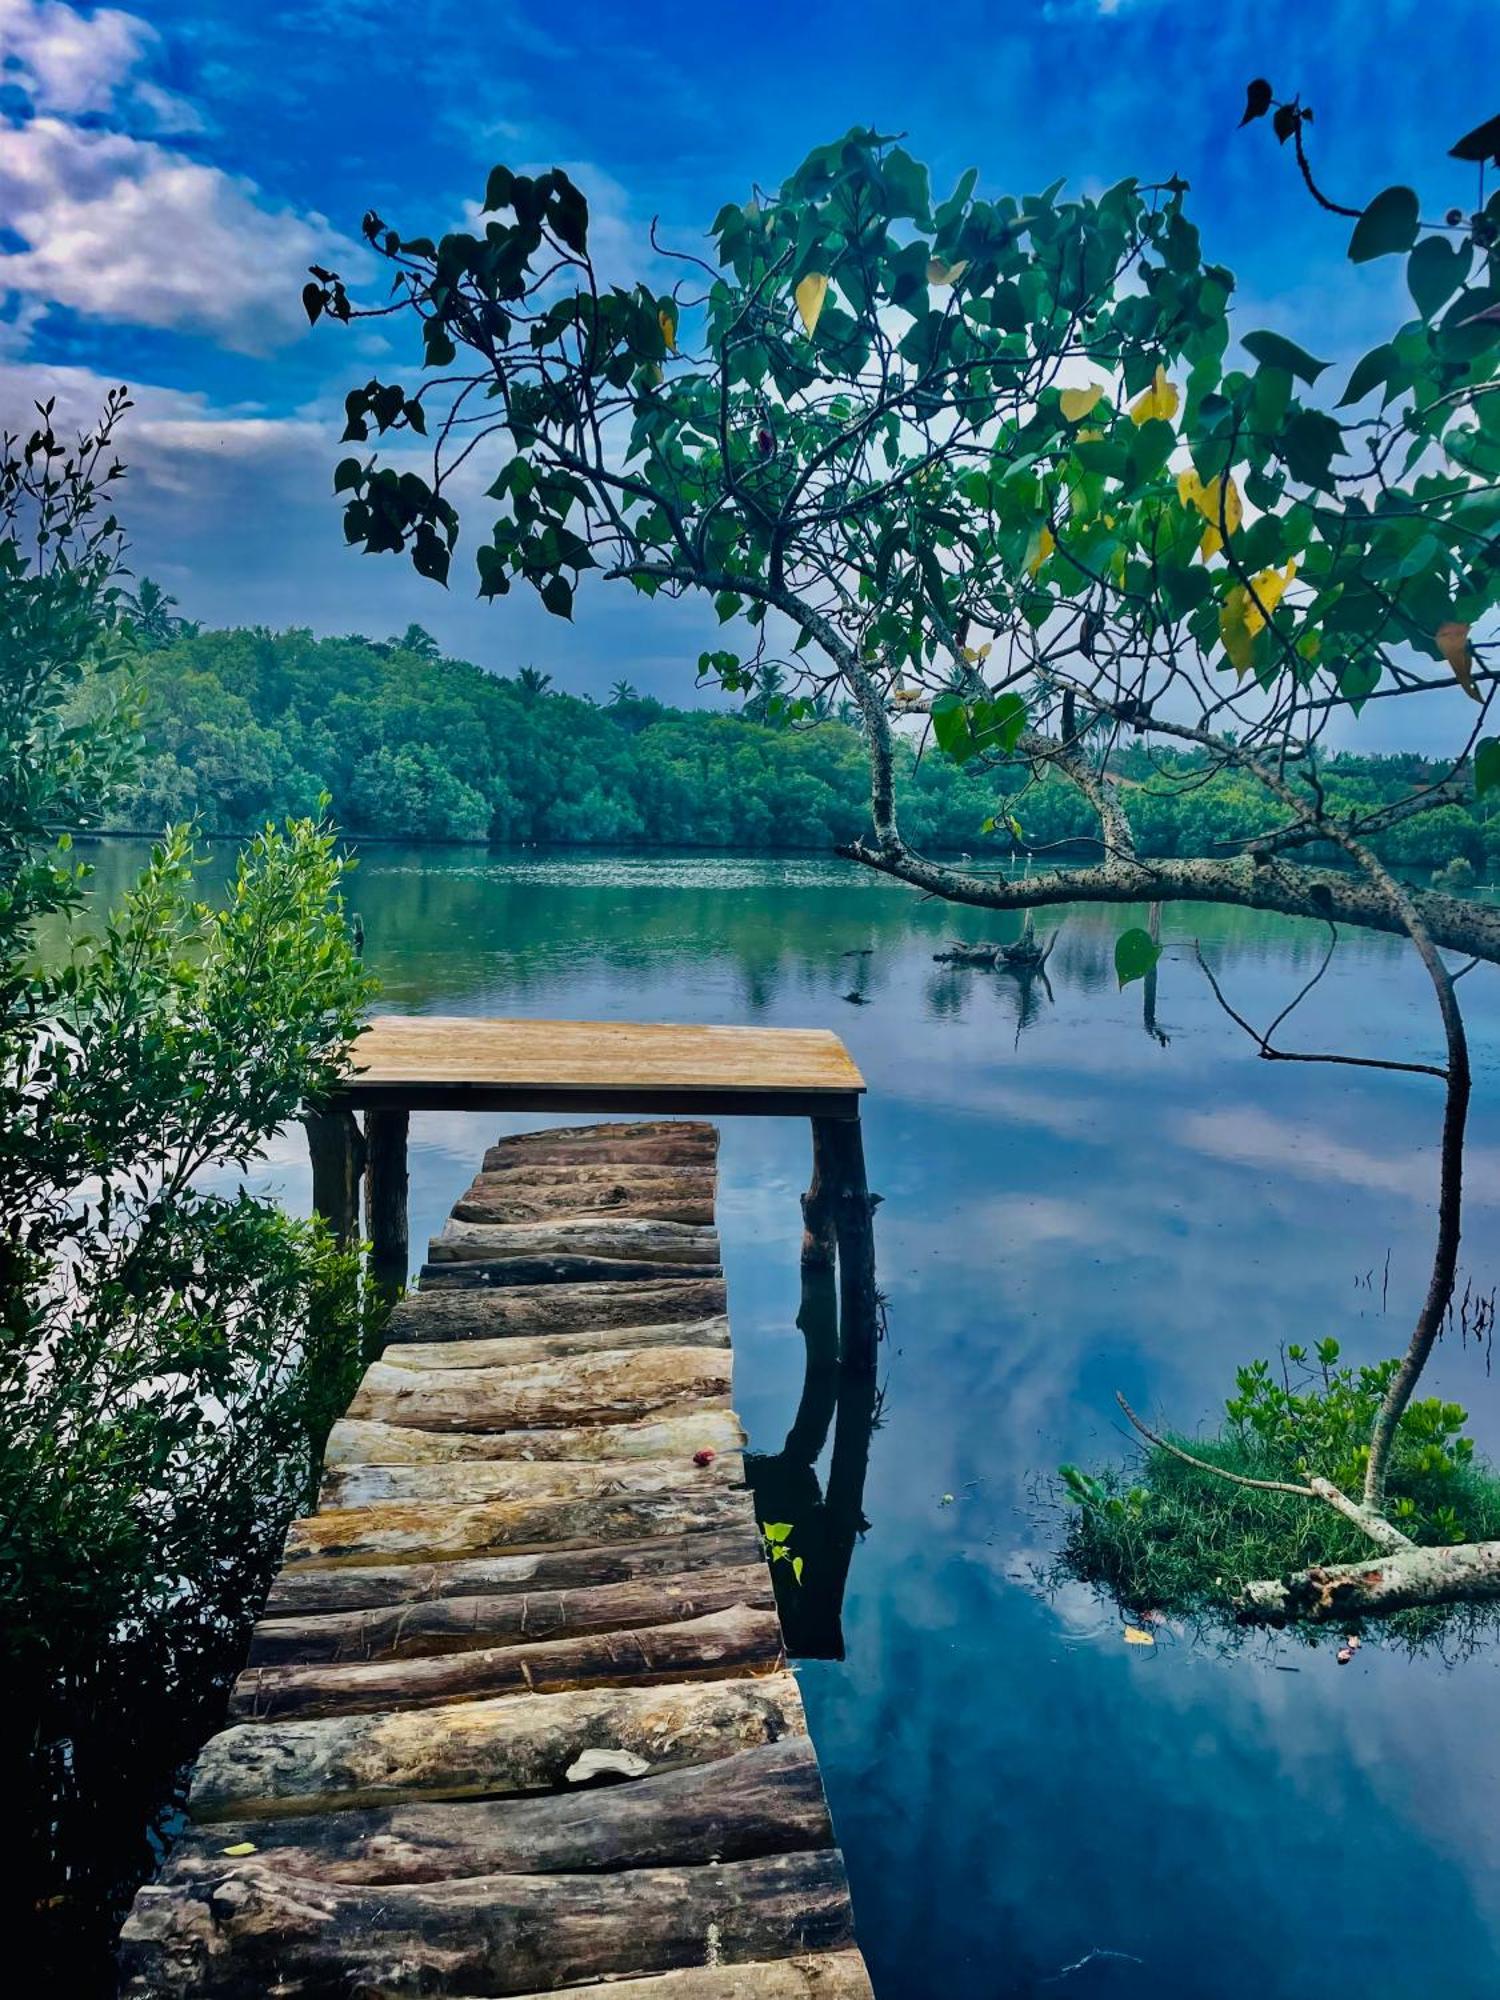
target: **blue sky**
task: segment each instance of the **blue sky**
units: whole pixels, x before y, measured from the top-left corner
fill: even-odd
[[[448,649],[505,672],[534,662],[574,689],[598,690],[622,674],[657,693],[685,698],[713,616],[602,585],[582,593],[572,627],[516,594],[492,607],[471,598],[464,563],[446,594],[394,562],[346,552],[329,488],[344,389],[373,372],[399,373],[412,357],[373,328],[307,330],[297,297],[310,259],[360,276],[359,216],[372,205],[405,231],[438,233],[479,194],[490,164],[565,165],[592,198],[595,243],[614,275],[646,273],[648,220],[692,248],[721,202],[780,179],[810,148],[858,122],[902,132],[942,185],[974,163],[988,192],[1024,192],[1064,175],[1083,188],[1177,171],[1189,180],[1206,253],[1237,270],[1245,325],[1275,325],[1333,359],[1353,359],[1408,313],[1395,260],[1354,271],[1344,260],[1345,225],[1315,210],[1265,125],[1235,131],[1246,81],[1259,73],[1315,106],[1319,171],[1337,198],[1358,202],[1398,179],[1416,183],[1434,208],[1472,195],[1472,176],[1443,157],[1454,138],[1496,111],[1500,10],[1491,0],[1257,0],[1039,0],[1023,5],[766,4],[757,9],[581,4],[562,10],[495,0],[141,0],[136,8],[75,8],[59,0],[0,0],[0,407],[11,425],[46,391],[82,413],[107,380],[128,380],[139,401],[128,440],[134,560],[202,619],[385,634],[419,618]]]

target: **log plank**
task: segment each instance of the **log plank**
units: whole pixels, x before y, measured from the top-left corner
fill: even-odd
[[[627,1494],[650,1494],[743,1484],[743,1460],[738,1453],[717,1454],[708,1465],[698,1466],[689,1452],[675,1458],[584,1461],[515,1459],[450,1463],[348,1465],[331,1468],[325,1474],[319,1494],[319,1510],[345,1510],[385,1504],[434,1501],[467,1504],[539,1498],[594,1501]]]
[[[188,1805],[193,1820],[258,1819],[395,1804],[405,1800],[495,1797],[567,1790],[567,1772],[588,1749],[630,1752],[652,1770],[667,1770],[710,1762],[757,1744],[807,1734],[800,1692],[793,1676],[784,1671],[743,1680],[712,1681],[643,1689],[602,1689],[562,1694],[504,1697],[441,1708],[230,1726],[209,1741],[193,1773]]]
[[[409,1294],[395,1306],[384,1337],[390,1342],[426,1342],[530,1336],[599,1328],[657,1324],[722,1315],[727,1308],[724,1281],[699,1275],[683,1280],[624,1284],[602,1283],[506,1288],[500,1291],[455,1293],[429,1291]]]
[[[278,1618],[308,1617],[400,1605],[423,1605],[451,1598],[587,1588],[645,1578],[747,1564],[762,1559],[760,1536],[752,1515],[723,1528],[605,1546],[553,1547],[506,1555],[454,1561],[334,1568],[301,1567],[282,1571],[273,1582],[266,1606],[267,1616]]]
[[[411,1425],[419,1429],[472,1431],[558,1427],[597,1421],[642,1419],[685,1404],[710,1403],[729,1394],[733,1362],[727,1350],[690,1346],[580,1356],[518,1372],[507,1368],[414,1371],[375,1362],[368,1369],[347,1411],[352,1419]]]
[[[450,1220],[439,1234],[429,1239],[428,1258],[431,1263],[465,1263],[575,1256],[661,1265],[719,1266],[721,1245],[715,1228],[677,1222],[665,1222],[626,1217],[580,1218],[576,1216],[513,1224]]]
[[[345,1419],[333,1426],[324,1458],[328,1469],[361,1466],[491,1462],[515,1460],[588,1462],[612,1459],[689,1459],[706,1447],[717,1454],[741,1452],[746,1438],[739,1420],[728,1407],[692,1406],[682,1414],[625,1423],[509,1430],[500,1432],[424,1431],[409,1425]]]
[[[228,1705],[230,1722],[275,1721],[438,1707],[503,1697],[562,1692],[601,1686],[679,1684],[700,1678],[735,1679],[777,1671],[786,1663],[775,1608],[736,1602],[724,1609],[671,1623],[571,1635],[560,1639],[382,1661],[252,1667],[236,1677]]]
[[[722,1277],[721,1266],[711,1263],[672,1262],[635,1257],[629,1259],[577,1254],[538,1254],[459,1263],[427,1261],[420,1269],[420,1282],[425,1290],[458,1289],[588,1283],[626,1283],[656,1279],[685,1279],[699,1276]]]
[[[761,1609],[775,1604],[767,1566],[757,1553],[753,1561],[679,1575],[638,1578],[570,1590],[529,1590],[446,1598],[310,1617],[262,1619],[252,1631],[248,1660],[250,1667],[356,1662],[440,1655],[690,1619],[740,1603]]]
[[[842,1856],[830,1848],[709,1866],[578,1875],[493,1875],[453,1882],[365,1887],[294,1882],[250,1858],[226,1860],[216,1876],[143,1890],[124,1932],[127,1994],[161,2000],[265,2000],[327,2000],[334,1994],[377,1993],[385,2000],[457,1989],[488,1997],[551,1990],[626,1974],[850,1949],[854,1939]]]
[[[621,1353],[643,1347],[704,1345],[728,1349],[731,1343],[728,1319],[723,1314],[690,1321],[673,1321],[635,1326],[587,1328],[534,1336],[516,1334],[500,1338],[410,1340],[389,1344],[378,1357],[388,1366],[420,1369],[501,1366],[532,1367],[538,1363],[597,1353]]]

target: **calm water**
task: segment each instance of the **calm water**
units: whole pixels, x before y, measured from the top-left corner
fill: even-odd
[[[1156,1038],[1143,1026],[1141,986],[1117,994],[1110,961],[1117,913],[1067,911],[1045,993],[932,962],[947,937],[1014,936],[1015,920],[945,910],[833,862],[528,856],[370,849],[354,893],[390,1008],[436,1011],[835,1026],[869,1079],[866,1138],[891,1332],[843,1615],[844,1657],[799,1668],[876,1986],[884,1997],[1292,2000],[1323,1989],[1379,2000],[1491,1993],[1500,1967],[1500,1655],[1412,1661],[1368,1644],[1352,1665],[1269,1640],[1223,1660],[1167,1631],[1152,1652],[1124,1645],[1118,1617],[1078,1588],[1048,1596],[1033,1580],[1058,1535],[1042,1484],[1061,1460],[1098,1461],[1122,1449],[1112,1392],[1186,1427],[1210,1420],[1240,1361],[1331,1332],[1363,1359],[1399,1348],[1426,1272],[1437,1084],[1263,1064],[1215,1006],[1190,955],[1198,935],[1240,1011],[1265,1021],[1317,963],[1319,931],[1233,911],[1166,912]],[[797,1256],[808,1134],[796,1122],[725,1123],[720,1214],[737,1352],[737,1401],[759,1450],[780,1452],[803,1390]],[[1299,1020],[1298,1046],[1441,1057],[1423,981],[1394,941],[1352,938]],[[1478,1068],[1465,1261],[1478,1280],[1493,1283],[1500,1184],[1500,985],[1487,967],[1464,983]],[[455,1116],[414,1120],[413,1244],[438,1228],[498,1121]],[[1442,1353],[1432,1386],[1470,1406],[1480,1442],[1500,1456],[1500,1390],[1479,1356]],[[266,1169],[292,1206],[307,1204],[306,1165],[290,1140]],[[102,857],[106,884],[129,858],[117,847]]]

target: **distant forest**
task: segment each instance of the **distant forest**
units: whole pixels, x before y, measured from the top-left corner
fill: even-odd
[[[195,817],[208,832],[248,831],[272,816],[309,811],[326,791],[336,819],[351,832],[415,840],[756,849],[827,849],[867,828],[868,771],[862,740],[850,713],[792,720],[773,689],[763,689],[739,713],[669,707],[618,682],[605,703],[563,693],[532,669],[508,678],[440,655],[429,635],[414,626],[401,639],[317,638],[307,631],[188,631],[140,655],[145,759],[121,823],[136,831]],[[903,826],[917,849],[1008,853],[1012,816],[1030,849],[1076,842],[1087,853],[1095,828],[1073,786],[1045,784],[1008,796],[1018,774],[961,769],[943,755],[911,755],[903,789]],[[1196,774],[1190,760],[1164,766],[1127,747],[1116,768],[1135,780],[1125,801],[1144,853],[1220,853],[1273,818],[1264,797],[1247,779]],[[1500,865],[1500,793],[1426,814],[1386,836],[1386,857],[1408,868],[1489,871]],[[1322,767],[1331,796],[1354,806],[1398,796],[1438,774],[1418,757],[1339,757]]]

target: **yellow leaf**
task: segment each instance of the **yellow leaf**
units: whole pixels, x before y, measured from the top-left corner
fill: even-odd
[[[235,1858],[239,1858],[250,1855],[256,1852],[255,1844],[248,1842],[241,1842],[224,1847],[221,1851],[224,1855]]]
[[[1126,1624],[1123,1629],[1124,1642],[1129,1645],[1150,1647],[1155,1645],[1155,1639],[1151,1632],[1135,1625]]]
[[[1075,423],[1090,414],[1105,393],[1103,384],[1093,384],[1084,387],[1064,389],[1060,396],[1061,413],[1068,422]]]
[[[929,285],[937,287],[945,287],[955,285],[967,269],[967,260],[961,260],[951,265],[946,265],[940,258],[934,257],[929,260],[927,268],[927,277]]]
[[[1195,506],[1201,508],[1203,486],[1196,469],[1189,467],[1178,474],[1176,483],[1180,502],[1184,507]]]
[[[1164,367],[1159,364],[1156,369],[1152,384],[1130,407],[1131,418],[1138,427],[1153,419],[1168,421],[1175,415],[1179,405],[1179,394],[1174,385],[1168,380]]]
[[[1205,529],[1199,544],[1200,553],[1205,563],[1223,547],[1223,538],[1216,526],[1210,524]]]
[[[1253,664],[1253,643],[1256,632],[1263,623],[1244,586],[1236,584],[1228,592],[1220,614],[1220,632],[1225,651],[1238,676],[1243,677]]]
[[[1103,438],[1104,433],[1101,429],[1089,427],[1078,431],[1076,435],[1076,442],[1086,442],[1097,441]]]
[[[1472,653],[1469,641],[1470,624],[1465,622],[1448,621],[1439,626],[1435,635],[1436,643],[1464,691],[1475,701],[1482,700],[1473,680]]]
[[[1055,538],[1049,526],[1043,525],[1028,546],[1028,556],[1026,567],[1029,575],[1035,578],[1043,564],[1055,550]]]
[[[795,287],[795,301],[806,332],[810,338],[814,333],[825,301],[830,282],[827,274],[809,273]]]
[[[667,308],[663,308],[659,311],[658,320],[663,339],[669,352],[677,353],[677,343],[676,339],[677,321],[675,312]]]

